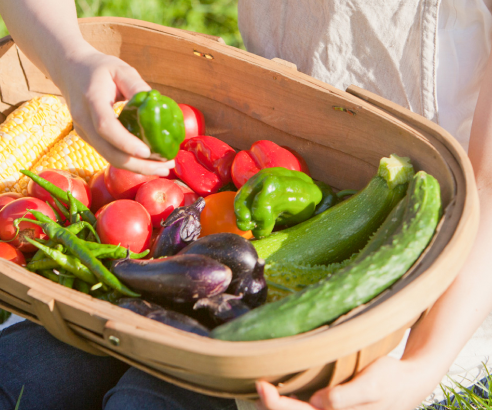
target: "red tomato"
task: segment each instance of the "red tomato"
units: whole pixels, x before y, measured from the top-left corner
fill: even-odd
[[[146,182],[138,189],[135,200],[142,205],[150,214],[153,226],[156,227],[160,225],[162,221],[166,219],[172,211],[183,203],[184,199],[184,195],[182,191],[174,182],[161,178],[160,178]]]
[[[128,248],[132,251],[137,253],[149,248],[152,234],[152,228],[151,217],[145,208],[137,201],[123,199],[125,200],[117,200],[103,207],[97,219],[96,229],[102,243],[118,245]]]
[[[182,191],[184,195],[184,200],[182,204],[179,206],[186,206],[190,205],[196,201],[199,197],[199,195],[197,194],[190,188],[185,183],[178,179],[173,180],[173,181]]]
[[[25,197],[13,201],[6,205],[0,212],[0,239],[6,241],[10,240],[15,237],[16,230],[13,225],[14,220],[22,217],[35,220],[31,213],[26,213],[27,208],[39,211],[48,216],[54,221],[56,221],[55,215],[53,211],[46,203],[39,199],[31,197]],[[33,252],[37,250],[35,246],[26,241],[25,236],[32,239],[39,238],[44,239],[46,236],[40,227],[34,224],[27,222],[21,222],[19,225],[19,233],[16,237],[10,244],[23,252]]]
[[[105,184],[104,179],[104,170],[100,170],[92,176],[89,182],[89,187],[91,191],[92,198],[91,211],[95,213],[103,206],[109,203],[114,201],[115,199],[109,192]]]
[[[96,220],[98,218],[100,214],[103,210],[108,204],[105,205],[98,209],[96,213],[95,212],[95,216]]]
[[[6,192],[8,193],[4,193],[0,194],[0,210],[7,204],[15,200],[23,197],[22,194],[18,193],[10,192]]]
[[[109,192],[115,199],[134,199],[139,187],[149,181],[160,177],[156,176],[142,175],[125,170],[116,168],[111,165],[106,168],[104,175],[104,181]]]
[[[0,258],[2,258],[15,263],[21,266],[26,266],[26,262],[23,254],[17,249],[8,243],[0,242]]]
[[[183,113],[185,128],[185,140],[200,135],[205,135],[205,120],[203,114],[196,108],[192,106],[185,104],[177,104],[181,109]]]
[[[47,169],[38,174],[39,176],[47,180],[55,185],[65,191],[70,191],[74,197],[88,207],[91,207],[91,192],[85,180],[76,175],[70,173],[66,171],[53,169]],[[30,180],[27,190],[28,191],[28,195],[39,199],[45,202],[48,201],[57,211],[62,219],[65,219],[63,217],[51,196],[46,190],[38,185],[34,181]]]

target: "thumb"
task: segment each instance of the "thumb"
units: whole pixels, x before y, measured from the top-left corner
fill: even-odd
[[[113,79],[118,89],[123,96],[126,100],[130,99],[137,93],[143,91],[150,91],[151,87],[143,80],[137,70],[132,67],[127,65],[118,66],[113,75]]]
[[[372,403],[380,400],[381,390],[377,386],[377,381],[373,379],[370,375],[366,375],[361,373],[350,382],[331,388],[329,387],[318,391],[311,397],[310,404],[317,408],[329,410],[336,410],[350,408],[360,405]]]

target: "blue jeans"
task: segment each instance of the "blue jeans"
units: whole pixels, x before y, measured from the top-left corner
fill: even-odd
[[[99,357],[88,354],[59,341],[53,337],[42,327],[28,321],[12,325],[0,332],[0,410],[13,410],[23,385],[24,389],[19,410],[91,410],[96,409],[117,410],[237,410],[235,401],[206,396],[183,389],[155,378],[110,357]]]

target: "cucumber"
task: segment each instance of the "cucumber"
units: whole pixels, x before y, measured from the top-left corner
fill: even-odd
[[[413,168],[408,158],[391,155],[390,158],[383,158],[378,169],[378,173],[365,188],[349,199],[302,223],[284,230],[276,232],[266,238],[252,242],[257,251],[259,256],[269,262],[275,262],[317,265],[343,261],[361,249],[381,224],[393,208],[405,194],[408,184],[414,173]]]
[[[354,254],[351,258],[345,260],[339,263],[334,263],[327,265],[315,265],[280,263],[276,262],[270,263],[265,266],[264,274],[268,287],[267,303],[274,302],[303,289],[309,285],[314,284],[325,278],[351,263],[358,254]]]
[[[440,188],[436,179],[420,170],[413,178],[408,189],[407,197],[389,216],[371,240],[352,263],[329,277],[281,300],[258,308],[233,321],[218,327],[212,333],[212,337],[223,340],[238,341],[260,340],[290,336],[305,332],[332,321],[356,307],[369,301],[386,289],[402,276],[418,258],[433,236],[441,214]]]

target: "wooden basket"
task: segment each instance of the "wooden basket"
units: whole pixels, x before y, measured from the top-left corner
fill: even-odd
[[[271,61],[226,45],[220,39],[134,20],[118,18],[80,19],[80,27],[85,38],[100,51],[117,56],[135,67],[150,85],[179,102],[197,106],[206,116],[207,134],[219,137],[237,149],[247,149],[255,140],[266,139],[295,148],[308,162],[314,178],[322,180],[339,189],[361,189],[375,173],[380,159],[392,153],[410,157],[416,169],[422,169],[435,176],[441,184],[445,213],[437,235],[426,252],[403,279],[368,305],[360,308],[333,324],[297,336],[259,342],[224,342],[198,336],[175,329],[57,284],[6,261],[0,259],[0,306],[42,325],[58,339],[94,354],[108,354],[169,382],[199,392],[221,397],[256,398],[254,381],[260,379],[275,383],[282,394],[307,392],[324,385],[340,383],[395,347],[403,335],[446,289],[460,270],[472,246],[478,224],[478,198],[471,166],[465,153],[452,136],[435,124],[399,106],[356,87],[341,91],[297,71],[293,64],[275,59]],[[1,110],[5,115],[15,106],[41,93],[60,92],[18,49],[8,36],[0,42],[0,66]]]

